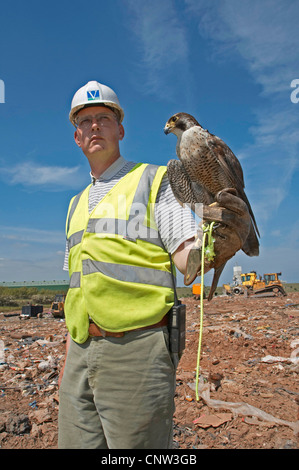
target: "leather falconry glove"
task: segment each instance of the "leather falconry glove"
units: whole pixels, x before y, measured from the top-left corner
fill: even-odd
[[[215,269],[215,276],[218,269],[218,280],[226,262],[235,255],[236,252],[242,248],[248,236],[251,225],[251,218],[246,204],[243,200],[236,196],[236,190],[232,188],[225,188],[216,194],[216,202],[208,206],[203,206],[203,224],[208,223],[215,222],[213,232],[215,256],[213,260],[209,260],[205,257],[204,273],[213,268]],[[190,285],[201,272],[201,240],[197,240],[194,246],[190,251],[188,256],[186,272],[184,278],[185,285]],[[213,289],[215,290],[217,286],[217,282]]]

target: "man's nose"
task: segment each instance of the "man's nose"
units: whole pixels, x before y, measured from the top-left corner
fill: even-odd
[[[97,121],[96,117],[92,117],[92,129],[100,129],[100,126],[98,120]]]

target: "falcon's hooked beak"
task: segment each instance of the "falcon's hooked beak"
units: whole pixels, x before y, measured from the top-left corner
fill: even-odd
[[[164,132],[166,135],[172,132],[173,132],[176,127],[175,122],[173,122],[169,120],[166,124],[164,128]]]
[[[176,127],[176,124],[179,119],[178,115],[173,115],[166,123],[164,128],[164,132],[166,135],[170,133],[175,131]]]
[[[170,124],[166,124],[166,126],[164,128],[164,132],[166,135],[170,133],[172,130],[169,125]]]

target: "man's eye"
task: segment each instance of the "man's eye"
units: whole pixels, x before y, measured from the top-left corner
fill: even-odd
[[[97,117],[97,121],[100,123],[103,122],[107,122],[109,121],[109,117],[105,115],[103,116],[101,116]]]
[[[80,121],[80,123],[81,127],[83,124],[83,126],[90,125],[92,121],[91,120],[90,118],[87,118]]]
[[[89,118],[84,118],[86,119],[81,119],[77,121],[78,128],[79,127],[86,127],[90,125],[91,121]]]

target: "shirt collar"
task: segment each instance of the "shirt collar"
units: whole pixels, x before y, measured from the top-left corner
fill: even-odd
[[[124,167],[127,162],[121,155],[117,160],[110,165],[100,176],[98,179],[93,176],[91,172],[90,173],[91,180],[94,185],[96,181],[109,180],[111,179]]]

